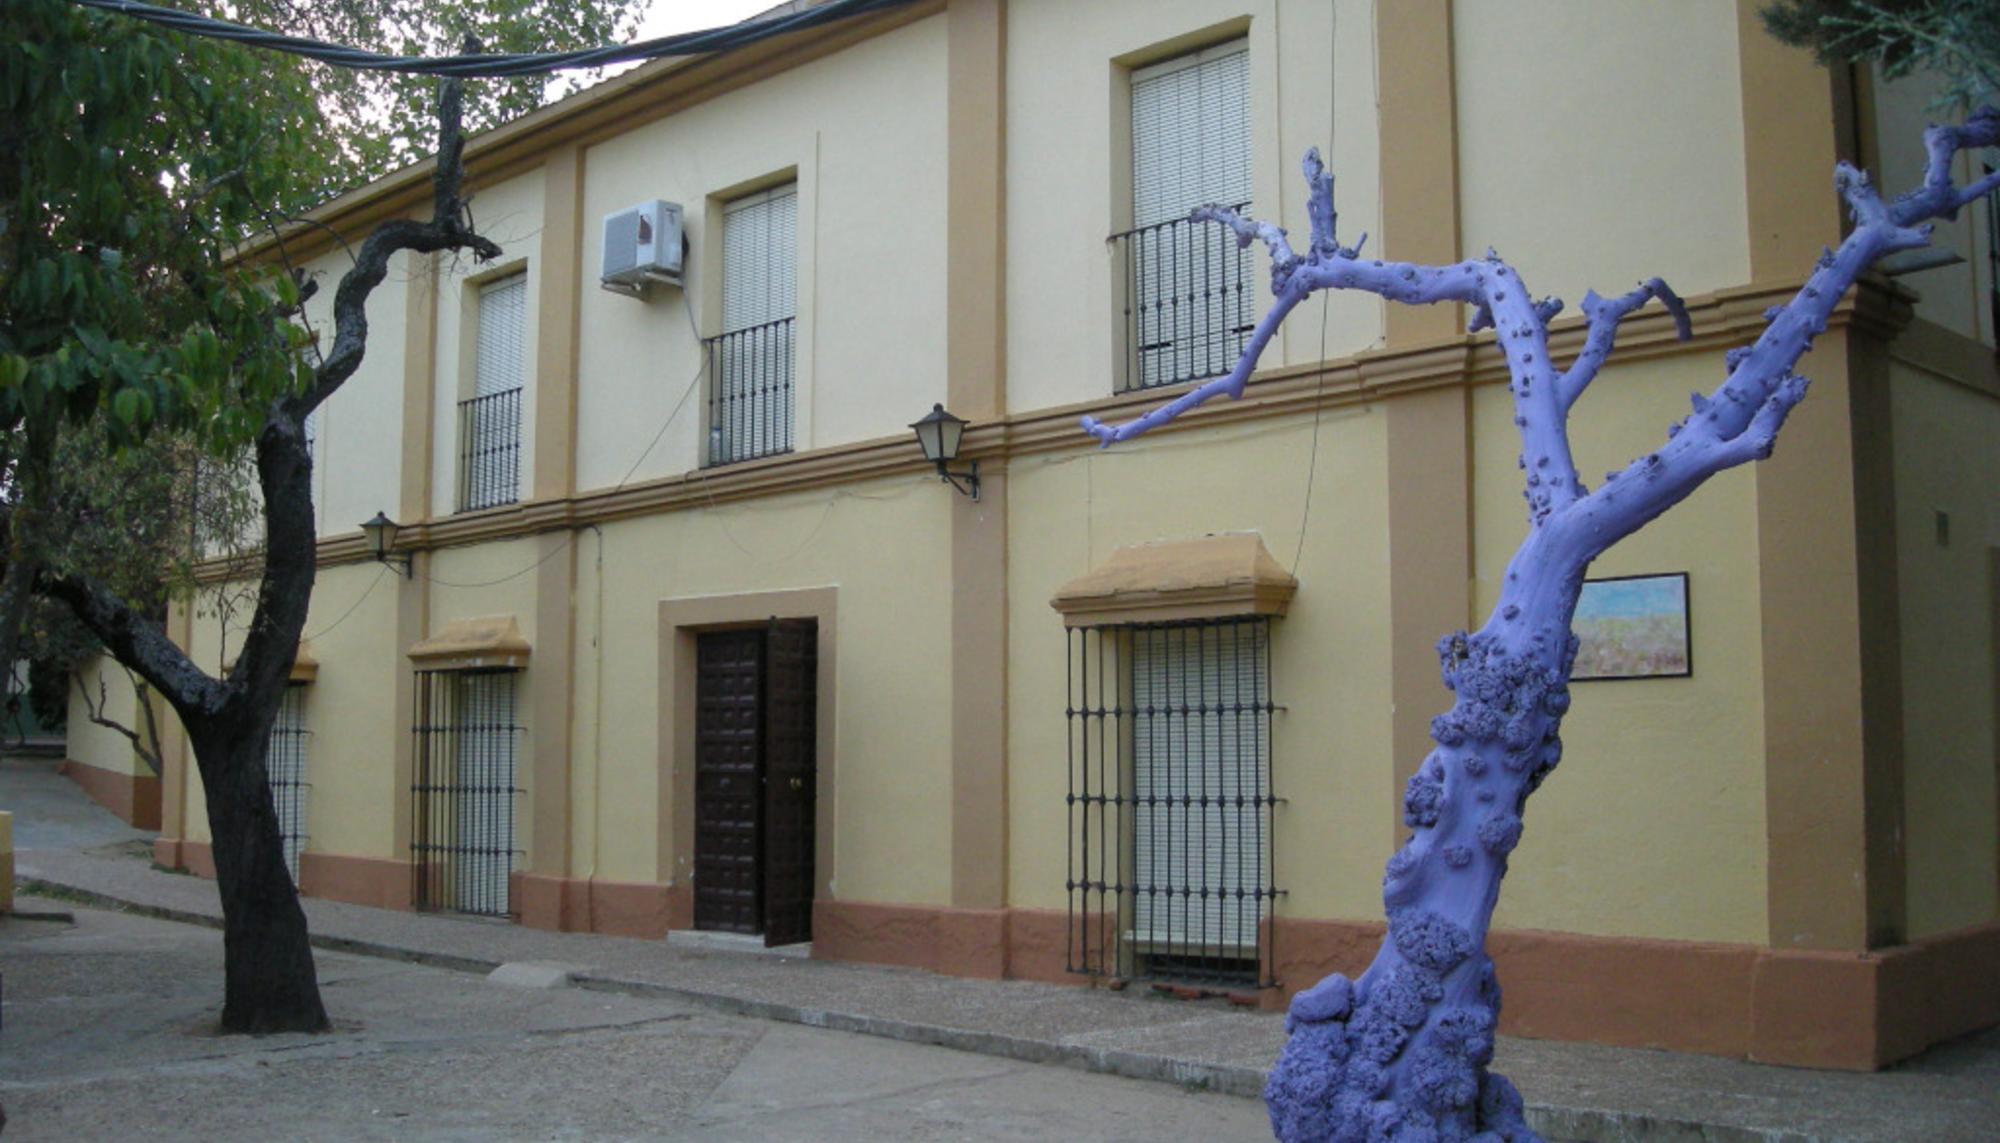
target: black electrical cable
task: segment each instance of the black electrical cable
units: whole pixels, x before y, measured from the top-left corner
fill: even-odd
[[[298,55],[343,68],[460,77],[519,77],[563,70],[593,68],[634,61],[726,51],[767,38],[906,3],[910,0],[835,0],[789,14],[725,27],[661,37],[632,44],[554,53],[485,53],[438,57],[394,56],[285,35],[134,0],[71,0],[81,6],[125,15],[184,33],[242,43],[246,45]]]

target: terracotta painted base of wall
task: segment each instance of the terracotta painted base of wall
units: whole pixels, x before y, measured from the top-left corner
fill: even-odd
[[[72,760],[62,762],[59,771],[81,787],[89,796],[135,828],[158,830],[161,823],[161,783],[156,775],[123,774]]]
[[[155,864],[165,869],[182,871],[213,880],[216,876],[211,843],[176,839],[160,838],[155,840],[153,848]]]
[[[1750,946],[1526,931],[1496,931],[1489,940],[1505,994],[1500,1030],[1507,1035],[1703,1053],[1798,1066],[1870,1071],[1913,1055],[1930,1045],[2000,1023],[2000,922],[1866,954],[1803,952]],[[823,901],[814,906],[814,956],[913,967],[958,975],[1087,984],[1088,979],[1065,971],[1068,916],[1055,910],[980,910]],[[1271,929],[1279,986],[1265,1006],[1282,1007],[1294,993],[1336,970],[1355,977],[1371,962],[1383,933],[1382,923],[1279,919]]]
[[[406,861],[314,852],[306,852],[300,858],[300,889],[303,895],[380,908],[408,911],[413,908],[413,886],[411,865]]]
[[[509,889],[520,923],[529,927],[566,932],[585,932],[649,939],[662,938],[671,927],[687,927],[691,922],[691,902],[683,888],[647,883],[630,883],[591,879],[576,879],[515,872]]]
[[[916,907],[856,902],[816,901],[813,912],[813,950],[815,958],[852,960],[919,968],[939,973],[987,979],[1008,977],[1009,910]]]

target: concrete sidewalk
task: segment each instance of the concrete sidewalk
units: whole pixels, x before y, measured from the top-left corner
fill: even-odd
[[[682,949],[661,942],[539,931],[506,924],[306,900],[315,943],[326,948],[484,973],[507,963],[542,962],[573,967],[578,986],[666,998],[728,1013],[751,1016],[1254,1096],[1283,1039],[1281,1019],[1224,1005],[1029,983],[974,981],[909,970],[741,953]],[[2000,1032],[1942,1047],[1898,1069],[1870,1075],[1786,1069],[1699,1056],[1503,1038],[1494,1063],[1529,1099],[1531,1122],[1549,1139],[1665,1141],[1990,1140],[2000,1136]],[[165,918],[214,925],[221,916],[212,882],[153,869],[132,843],[88,851],[28,850],[19,854],[21,876],[79,897]]]

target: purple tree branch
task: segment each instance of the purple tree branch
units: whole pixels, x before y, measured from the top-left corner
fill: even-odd
[[[1589,385],[1614,348],[1617,330],[1624,319],[1653,298],[1658,298],[1674,317],[1679,340],[1686,341],[1692,338],[1691,320],[1683,302],[1662,279],[1654,277],[1626,295],[1608,301],[1588,290],[1581,307],[1588,323],[1584,348],[1559,380],[1560,405],[1566,412]]]
[[[1334,241],[1331,184],[1314,153],[1305,160],[1314,238],[1305,256],[1295,255],[1280,228],[1213,211],[1197,213],[1231,227],[1241,244],[1261,238],[1272,251],[1275,303],[1230,374],[1124,426],[1084,425],[1105,444],[1142,434],[1222,391],[1237,396],[1283,315],[1316,289],[1359,289],[1406,305],[1456,301],[1473,306],[1472,332],[1491,327],[1507,363],[1532,526],[1508,567],[1495,611],[1478,632],[1448,635],[1438,646],[1443,682],[1456,696],[1452,709],[1432,722],[1434,749],[1408,784],[1404,804],[1410,839],[1389,861],[1382,886],[1389,932],[1369,969],[1355,981],[1336,973],[1296,996],[1288,1020],[1289,1039],[1265,1091],[1274,1131],[1286,1141],[1403,1138],[1511,1143],[1535,1140],[1513,1086],[1488,1070],[1500,1000],[1497,976],[1483,946],[1510,854],[1521,839],[1526,800],[1561,759],[1560,724],[1570,702],[1567,684],[1577,645],[1569,627],[1590,561],[1727,468],[1767,456],[1808,384],[1793,371],[1848,289],[1880,256],[1928,244],[1931,219],[1950,215],[2000,185],[2000,174],[1958,188],[1949,173],[1958,150],[2000,143],[2000,112],[1988,108],[1958,127],[1933,127],[1927,134],[1928,171],[1921,187],[1886,205],[1865,176],[1843,163],[1835,179],[1857,222],[1838,250],[1827,250],[1794,299],[1768,312],[1769,324],[1753,345],[1729,351],[1725,380],[1670,431],[1666,442],[1587,493],[1573,470],[1566,414],[1611,355],[1620,322],[1656,298],[1670,311],[1683,340],[1692,334],[1686,307],[1658,278],[1612,300],[1587,295],[1585,348],[1559,373],[1548,357],[1548,325],[1562,307],[1553,298],[1535,302],[1517,274],[1496,256],[1437,267],[1361,259]]]

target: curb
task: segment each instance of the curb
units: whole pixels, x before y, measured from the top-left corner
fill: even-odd
[[[713,1012],[946,1048],[1027,1063],[1051,1065],[1251,1099],[1261,1098],[1266,1072],[1256,1068],[1192,1062],[1155,1054],[1071,1044],[816,1008],[651,982],[578,972],[571,983],[586,990],[674,1000]],[[1602,1109],[1563,1107],[1531,1103],[1525,1109],[1528,1124],[1550,1143],[1814,1143],[1813,1137],[1794,1132],[1735,1127]],[[482,975],[501,967],[503,961],[421,951],[378,942],[314,932],[309,939],[314,948]],[[206,913],[138,902],[41,878],[22,878],[16,886],[21,893],[52,892],[80,903],[162,920],[221,929],[221,918]]]

